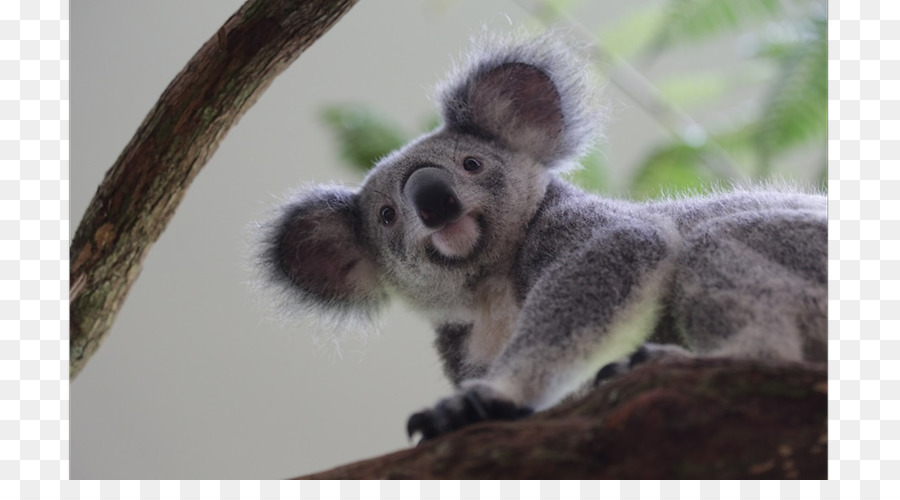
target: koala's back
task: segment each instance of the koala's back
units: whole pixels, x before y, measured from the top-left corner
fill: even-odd
[[[731,220],[777,218],[779,214],[806,214],[799,217],[810,220],[821,232],[815,242],[796,235],[787,234],[784,242],[816,246],[817,251],[824,255],[825,249],[819,245],[827,229],[826,200],[825,195],[805,193],[785,188],[761,188],[723,191],[703,196],[678,198],[651,202],[637,202],[603,198],[582,191],[564,181],[556,180],[549,185],[541,206],[531,222],[519,256],[522,287],[527,290],[526,283],[553,261],[591,242],[592,236],[605,231],[630,225],[643,225],[657,227],[667,233],[676,252],[679,241],[690,238],[691,234],[708,226],[729,223],[721,221]],[[759,231],[756,236],[766,242],[766,231]]]
[[[827,265],[827,224],[825,196],[782,189],[733,190],[704,196],[640,203],[599,198],[559,181],[550,184],[543,204],[532,223],[518,260],[516,286],[523,301],[540,281],[571,280],[554,289],[596,297],[597,307],[616,298],[603,295],[610,289],[601,277],[623,275],[615,268],[633,266],[637,262],[655,262],[654,267],[634,274],[643,277],[657,275],[653,301],[638,307],[658,310],[649,340],[683,345],[695,352],[750,357],[824,361],[826,357]],[[629,255],[658,247],[661,240],[665,255],[657,259],[630,259]],[[628,247],[617,247],[612,234],[637,235],[626,239]],[[585,271],[568,278],[565,269],[576,267]],[[589,283],[576,277],[588,275],[601,276]],[[571,315],[583,315],[585,311],[571,310]]]
[[[692,350],[720,355],[824,362],[827,358],[827,220],[824,196],[778,191],[748,191],[682,203],[676,207],[675,216],[686,228],[675,265],[669,302],[670,316],[684,341]]]

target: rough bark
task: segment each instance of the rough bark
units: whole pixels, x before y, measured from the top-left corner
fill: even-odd
[[[610,382],[576,400],[521,421],[478,424],[413,448],[308,476],[300,479],[796,479],[827,479],[827,373],[825,367],[794,364],[766,364],[720,360],[689,360],[669,363],[648,364]]]
[[[101,183],[77,230],[70,247],[70,378],[76,376],[108,332],[127,293],[139,274],[144,257],[164,229],[191,182],[213,153],[226,133],[278,75],[343,15],[358,0],[249,0],[207,41],[166,89]]]

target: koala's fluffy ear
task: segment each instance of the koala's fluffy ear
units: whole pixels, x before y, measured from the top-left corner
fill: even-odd
[[[371,314],[386,297],[380,282],[380,274],[374,260],[361,235],[361,223],[357,205],[357,195],[345,187],[321,187],[305,194],[283,208],[280,216],[267,227],[261,260],[269,282],[289,291],[289,298],[296,304],[286,304],[288,308],[310,308],[317,312],[331,313],[332,319],[341,319],[359,313]]]
[[[496,40],[483,41],[473,52],[468,66],[458,72],[440,92],[445,125],[451,130],[478,135],[499,142],[507,148],[529,154],[536,160],[550,166],[555,166],[582,154],[598,136],[601,123],[601,111],[597,97],[598,86],[591,84],[591,73],[587,64],[575,57],[574,51],[559,40],[559,33],[552,32],[523,43],[512,45]]]

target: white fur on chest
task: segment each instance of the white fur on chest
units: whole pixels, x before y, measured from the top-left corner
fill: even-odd
[[[466,363],[480,365],[490,365],[503,349],[510,338],[520,310],[515,298],[514,288],[511,282],[507,279],[496,278],[485,281],[476,291],[472,309],[468,311],[473,325],[466,351]]]
[[[458,305],[450,310],[432,311],[432,320],[438,325],[447,323],[471,325],[471,329],[463,347],[463,363],[472,366],[489,366],[499,355],[510,339],[521,309],[517,303],[513,283],[507,278],[486,278],[466,300],[466,305]]]

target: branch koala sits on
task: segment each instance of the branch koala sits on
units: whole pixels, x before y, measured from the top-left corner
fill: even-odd
[[[827,354],[826,317],[827,222],[825,196],[780,189],[743,189],[703,196],[642,203],[607,199],[583,192],[560,177],[598,136],[599,110],[585,64],[551,34],[524,42],[485,41],[438,91],[444,124],[381,160],[358,188],[322,186],[309,189],[280,208],[280,215],[265,226],[260,261],[267,281],[288,294],[296,307],[340,318],[373,315],[387,299],[389,290],[423,313],[434,325],[437,351],[457,392],[409,418],[406,430],[427,440],[481,420],[520,418],[555,405],[575,390],[646,359],[673,356],[707,356],[825,362]]]

